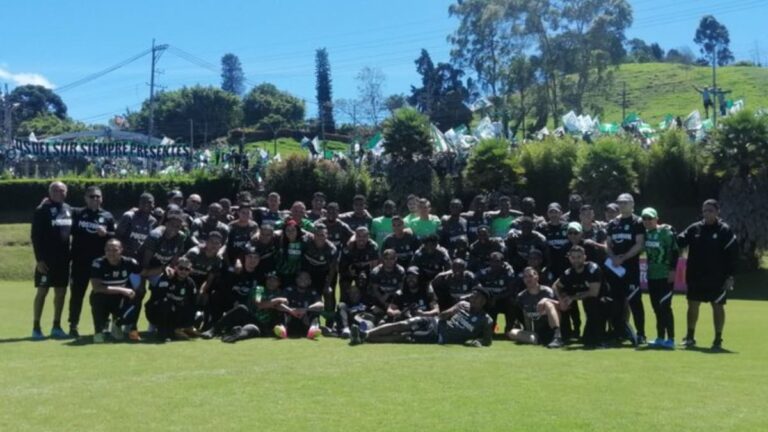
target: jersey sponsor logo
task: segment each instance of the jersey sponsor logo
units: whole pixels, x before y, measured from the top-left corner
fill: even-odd
[[[611,239],[615,242],[617,243],[621,243],[625,241],[630,241],[634,238],[633,237],[631,233],[617,233],[611,235]]]
[[[80,220],[77,226],[82,229],[91,234],[95,234],[99,228],[105,227],[102,224],[94,222],[82,220]]]
[[[136,240],[140,242],[142,242],[146,240],[148,236],[149,235],[145,233],[141,233],[133,231],[129,235],[129,239]]]
[[[661,243],[658,241],[646,241],[645,243],[645,247],[648,248],[659,248],[661,247]]]
[[[70,219],[55,219],[51,221],[51,226],[54,227],[68,227],[72,225],[72,220]]]

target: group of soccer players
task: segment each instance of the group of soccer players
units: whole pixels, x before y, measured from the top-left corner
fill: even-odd
[[[451,200],[447,216],[434,216],[428,199],[408,196],[406,216],[398,215],[396,202],[386,201],[378,218],[371,215],[364,195],[354,196],[351,211],[344,213],[321,192],[313,194],[309,209],[300,201],[283,211],[279,193],[269,193],[262,208],[247,191],[239,194],[234,204],[227,198],[208,203],[206,213],[202,214],[203,197],[169,190],[165,207],[158,207],[152,194],[142,193],[137,205],[117,220],[103,208],[105,197],[97,186],[87,188],[83,209],[68,206],[66,185],[55,181],[33,216],[32,239],[36,261],[33,339],[45,339],[40,322],[48,290],[54,289],[53,338],[80,337],[80,315],[89,284],[95,344],[111,340],[142,340],[137,325],[143,308],[150,326],[149,333],[162,341],[202,337],[230,342],[261,336],[317,338],[321,334],[349,339],[351,345],[381,342],[455,343],[488,347],[493,341],[499,315],[504,315],[504,332],[510,340],[556,348],[579,341],[587,348],[614,346],[624,343],[674,349],[675,325],[671,306],[680,250],[687,249],[687,332],[682,345],[693,347],[700,302],[712,303],[716,336],[712,348],[721,350],[727,292],[732,288],[738,245],[730,228],[719,217],[719,203],[709,199],[702,205],[702,219],[679,234],[659,220],[657,210],[647,207],[636,216],[632,195],[622,194],[604,209],[606,222],[595,220],[595,210],[577,194],[570,195],[567,212],[557,203],[548,204],[546,215],[537,216],[535,199],[526,196],[517,211],[508,197],[500,197],[492,210],[484,196],[476,196],[467,210],[460,199]],[[656,318],[656,339],[647,342],[641,286],[646,284]],[[60,325],[68,285],[70,289],[68,333]]]

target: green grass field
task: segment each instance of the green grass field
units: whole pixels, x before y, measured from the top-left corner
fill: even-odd
[[[293,139],[289,138],[279,138],[277,141],[277,151],[283,158],[295,154],[306,155],[310,154],[308,150],[301,148],[300,143]],[[245,146],[246,151],[252,151],[256,149],[262,149],[266,151],[272,156],[274,156],[274,142],[270,140],[266,141],[260,141],[248,143]],[[329,151],[340,151],[346,153],[349,151],[349,145],[336,141],[327,141],[326,148]],[[316,150],[322,154],[322,149],[317,149]]]
[[[549,431],[683,431],[690,430],[749,431],[765,430],[768,419],[764,406],[768,395],[768,373],[763,369],[768,350],[765,340],[768,269],[737,277],[736,300],[729,300],[725,343],[728,353],[714,354],[706,350],[665,352],[630,348],[590,351],[573,348],[555,351],[497,340],[491,348],[476,348],[408,345],[367,345],[351,348],[338,339],[280,341],[268,338],[228,345],[217,341],[91,345],[89,336],[80,341],[29,341],[33,292],[29,278],[32,264],[27,225],[0,225],[0,275],[21,275],[17,281],[0,281],[0,401],[0,431],[50,431],[208,430],[335,431],[352,429],[418,431]],[[706,348],[713,338],[709,307],[704,307],[696,339]],[[684,299],[675,298],[678,339],[685,330]],[[52,309],[50,297],[43,320],[43,331],[49,332]],[[88,308],[84,309],[82,333],[93,332]],[[650,336],[655,322],[649,305],[645,304]]]

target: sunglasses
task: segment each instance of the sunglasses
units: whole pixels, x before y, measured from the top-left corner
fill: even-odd
[[[180,271],[190,271],[192,270],[191,267],[178,267],[177,270]]]
[[[92,199],[100,199],[103,197],[100,195],[89,195],[89,198]]]
[[[573,235],[580,234],[580,232],[578,231],[568,231],[567,234],[569,235]]]

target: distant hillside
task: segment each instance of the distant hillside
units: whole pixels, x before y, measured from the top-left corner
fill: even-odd
[[[627,89],[627,112],[636,112],[647,122],[655,126],[667,113],[684,117],[696,109],[703,111],[700,95],[692,88],[693,84],[699,87],[712,86],[712,69],[707,67],[689,66],[674,64],[651,63],[649,64],[624,64],[615,73],[615,80],[609,98],[593,98],[594,102],[605,108],[600,118],[601,122],[621,122],[622,85],[626,81]],[[730,66],[717,69],[717,86],[734,92],[728,96],[734,100],[743,99],[747,108],[755,110],[768,107],[768,68]]]

